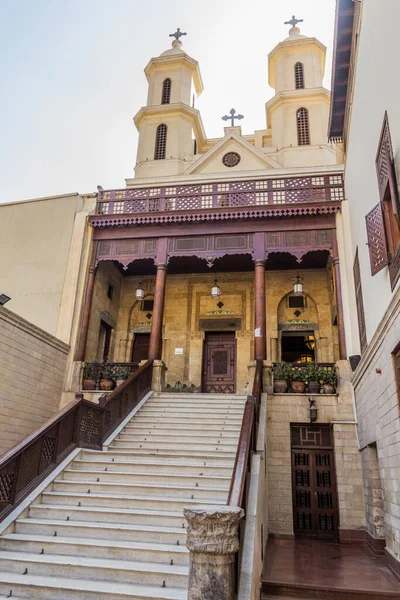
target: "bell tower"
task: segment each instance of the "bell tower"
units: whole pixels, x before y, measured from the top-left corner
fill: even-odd
[[[194,107],[194,100],[204,90],[198,63],[183,50],[180,38],[186,34],[178,28],[177,32],[169,35],[173,38],[172,47],[157,57],[151,59],[145,69],[145,73],[148,83],[147,105],[141,108],[135,116],[134,121],[139,133],[139,138],[135,174],[136,178],[156,177],[182,174],[186,167],[186,160],[192,160],[195,153],[195,146],[201,147],[205,140],[204,130],[199,112]]]
[[[301,35],[298,25],[302,21],[294,17],[284,24],[291,24],[288,37],[277,45],[270,53],[268,57],[269,77],[269,85],[275,89],[275,95],[266,105],[266,112],[268,126],[272,128],[272,143],[278,150],[286,149],[285,166],[301,166],[302,158],[302,153],[294,153],[290,158],[290,149],[302,146],[309,147],[309,153],[312,165],[315,161],[311,158],[314,151],[323,144],[327,144],[327,132],[329,113],[330,93],[322,85],[324,75],[326,55],[326,48],[317,38]]]

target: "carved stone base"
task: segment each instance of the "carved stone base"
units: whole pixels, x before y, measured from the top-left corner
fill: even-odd
[[[151,390],[157,392],[161,392],[165,390],[165,376],[167,369],[165,363],[161,360],[155,360],[153,364]]]
[[[223,506],[199,506],[183,510],[189,525],[187,529],[188,534],[187,541],[187,546],[190,551],[190,563],[188,600],[232,600],[235,596],[235,554],[239,549],[238,529],[240,521],[244,515],[244,511],[240,508],[221,505]]]

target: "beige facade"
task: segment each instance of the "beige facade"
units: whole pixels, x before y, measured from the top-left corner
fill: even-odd
[[[6,451],[59,412],[61,394],[63,389],[69,346],[4,307],[0,307],[0,454]]]

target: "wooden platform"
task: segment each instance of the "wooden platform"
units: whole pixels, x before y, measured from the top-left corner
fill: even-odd
[[[262,591],[264,600],[276,599],[284,597],[291,598],[334,600],[383,600],[388,598],[400,600],[400,583],[385,566],[384,559],[374,557],[365,546],[357,545],[342,545],[331,543],[303,540],[269,540],[264,565]]]

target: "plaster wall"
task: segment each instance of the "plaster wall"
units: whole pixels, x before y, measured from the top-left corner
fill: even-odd
[[[172,66],[167,64],[163,67],[160,67],[151,74],[148,91],[147,106],[156,106],[161,104],[162,96],[163,82],[167,77],[171,79],[171,92],[170,103],[182,102],[190,106],[191,104],[192,78],[192,69],[183,65]]]
[[[370,342],[392,298],[389,276],[387,266],[372,278],[371,274],[365,222],[364,216],[379,202],[379,196],[375,161],[385,109],[388,115],[398,180],[400,179],[400,113],[398,109],[398,99],[400,92],[400,84],[398,78],[392,75],[398,70],[398,52],[393,51],[393,45],[398,35],[397,19],[398,15],[397,3],[387,0],[383,0],[378,3],[373,0],[364,0],[362,6],[361,32],[359,37],[354,89],[348,135],[347,155],[345,173],[345,189],[348,202],[352,241],[348,255],[347,266],[349,277],[353,277],[352,271],[355,254],[358,246],[366,324],[367,341]],[[348,349],[350,355],[359,353],[359,343],[354,339],[353,347]],[[383,13],[385,16],[385,36],[377,25],[381,20]],[[353,306],[351,319],[357,323],[357,315]],[[379,94],[370,92],[379,89]]]
[[[0,255],[0,271],[1,291],[11,297],[8,308],[54,336],[57,332],[60,309],[70,256],[71,245],[76,224],[76,215],[82,211],[85,204],[83,197],[77,194],[73,194],[17,203],[0,205],[0,237],[4,251]],[[61,336],[69,343],[68,334]]]
[[[267,445],[269,525],[269,533],[289,536],[293,534],[292,480],[290,423],[309,423],[309,408],[308,395],[280,394],[269,394],[267,406]],[[339,508],[340,527],[344,529],[361,529],[365,522],[363,483],[361,471],[361,458],[358,448],[355,424],[333,424],[334,450]],[[315,395],[318,412],[317,423],[326,424],[338,420],[355,421],[351,397],[347,393],[339,396],[331,395]]]
[[[306,47],[297,44],[286,48],[280,52],[275,61],[275,92],[295,90],[295,78],[294,65],[300,61],[303,65],[305,89],[322,87],[323,72],[323,68],[325,61],[325,53],[323,53],[323,63],[321,60],[321,50],[313,45],[308,43]]]
[[[0,308],[0,454],[12,447],[56,414],[59,409],[69,346],[4,307]]]

